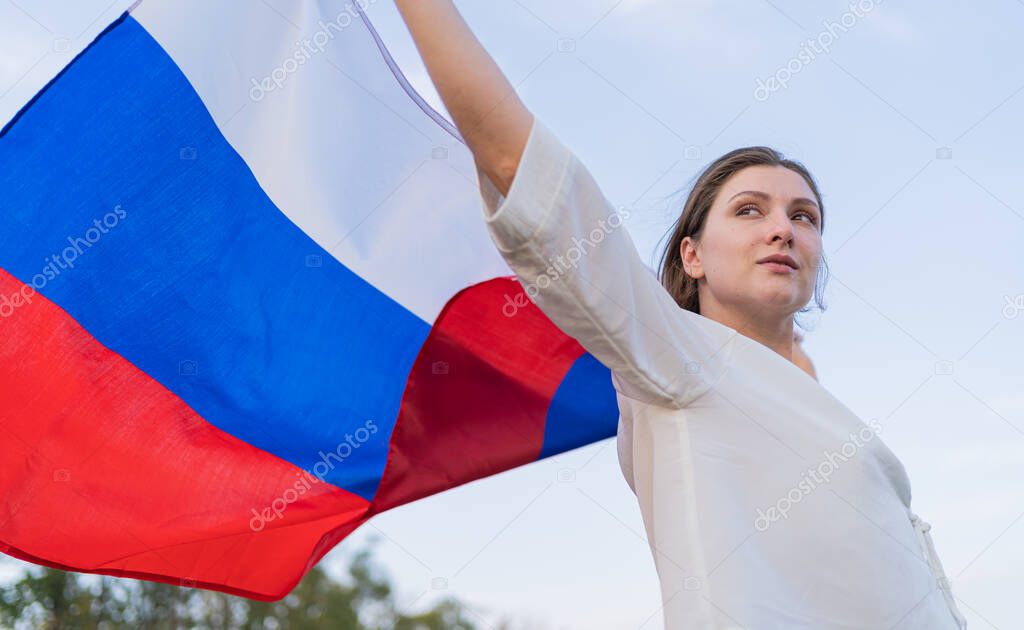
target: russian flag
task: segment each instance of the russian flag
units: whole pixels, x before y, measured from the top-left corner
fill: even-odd
[[[461,484],[615,435],[618,413],[609,371],[540,313],[499,255],[484,226],[476,165],[454,127],[410,86],[358,3],[319,0],[271,4],[202,0],[144,0],[115,21],[0,131],[0,419],[5,447],[0,470],[0,552],[50,567],[195,586],[268,601],[283,598],[321,557],[373,515]]]

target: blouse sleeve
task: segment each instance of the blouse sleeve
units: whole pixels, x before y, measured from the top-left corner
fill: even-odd
[[[582,162],[536,117],[506,199],[478,166],[477,170],[485,221],[492,239],[531,299],[551,321],[611,370],[616,391],[634,399],[671,408],[682,408],[709,389],[727,369],[736,330],[680,307],[642,261],[619,215]]]

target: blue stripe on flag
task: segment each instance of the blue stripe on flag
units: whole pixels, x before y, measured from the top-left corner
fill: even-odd
[[[305,470],[328,471],[325,480],[371,501],[385,465],[389,440],[409,371],[430,326],[343,266],[275,208],[237,152],[229,145],[181,71],[142,26],[129,16],[96,41],[19,116],[0,141],[0,265],[67,311],[97,339],[168,388],[214,425]],[[339,208],[335,211],[365,213],[365,208]],[[146,409],[138,409],[139,421],[145,422]]]
[[[548,410],[540,459],[611,437],[616,435],[619,412],[610,370],[591,355],[586,352],[575,361],[556,391]]]

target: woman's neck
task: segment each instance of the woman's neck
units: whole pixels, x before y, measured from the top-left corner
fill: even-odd
[[[724,308],[713,300],[708,300],[708,304],[701,303],[701,314],[720,323],[736,330],[741,334],[760,343],[776,352],[788,360],[795,362],[794,343],[794,325],[792,315],[769,316],[762,313],[756,316]]]

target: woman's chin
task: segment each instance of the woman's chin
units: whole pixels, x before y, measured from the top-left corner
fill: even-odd
[[[800,309],[807,300],[803,298],[802,293],[794,287],[788,287],[782,286],[777,288],[765,287],[760,291],[760,297],[759,302],[763,307],[775,311],[795,312]]]

